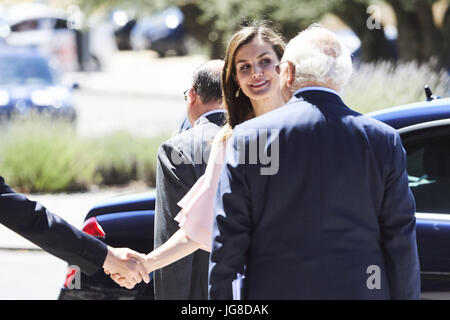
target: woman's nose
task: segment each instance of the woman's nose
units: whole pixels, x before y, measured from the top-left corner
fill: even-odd
[[[257,68],[256,67],[253,71],[252,76],[252,78],[258,78],[262,76],[262,70]]]

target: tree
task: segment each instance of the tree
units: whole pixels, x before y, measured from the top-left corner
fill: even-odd
[[[383,28],[369,28],[367,23],[371,17],[368,7],[374,4],[380,4],[380,1],[368,0],[243,0],[137,0],[131,3],[127,0],[78,0],[81,4],[89,7],[102,5],[115,6],[139,6],[139,11],[150,11],[164,6],[175,5],[181,9],[185,16],[185,27],[200,43],[210,47],[211,57],[222,57],[227,40],[231,34],[244,24],[253,19],[266,19],[274,22],[285,38],[289,39],[310,24],[319,20],[327,13],[332,13],[337,16],[355,32],[362,42],[362,61],[371,61],[391,59],[396,58],[392,50],[392,44],[385,37]],[[385,0],[384,2],[390,5],[395,13],[398,23],[398,32],[397,45],[399,58],[403,60],[413,60],[424,61],[434,56],[439,60],[439,66],[450,68],[450,0]],[[433,16],[432,6],[437,2],[441,2],[446,5],[443,24],[437,25]]]
[[[383,28],[369,28],[368,23],[370,21],[371,15],[368,9],[371,1],[365,0],[347,0],[344,5],[344,1],[334,1],[330,11],[340,18],[344,23],[350,27],[361,40],[362,54],[362,60],[365,61],[388,60],[396,58],[395,52],[392,48],[392,44],[386,39]]]
[[[263,1],[256,0],[219,0],[191,1],[191,4],[200,8],[204,14],[197,20],[201,23],[206,22],[220,35],[220,39],[226,39],[245,22],[254,19],[266,19],[275,21],[283,35],[288,39],[313,22],[320,20],[327,13],[333,13],[352,29],[362,42],[362,61],[386,60],[391,59],[426,61],[433,57],[438,59],[438,67],[450,68],[450,11],[449,0],[385,0],[384,2],[390,5],[395,13],[398,24],[398,34],[395,51],[392,42],[387,40],[383,28],[370,28],[368,22],[371,18],[371,13],[368,9],[370,5],[378,5],[381,1],[363,0],[270,0]],[[437,24],[431,8],[437,1],[446,4],[444,18],[442,24]],[[215,52],[223,52],[223,48],[212,51]]]
[[[450,70],[450,7],[447,6],[442,25],[437,25],[433,15],[432,6],[437,0],[386,0],[392,7],[396,15],[398,23],[398,35],[397,44],[400,57],[405,60],[414,60],[423,61],[428,59],[433,56],[439,59],[439,65]],[[448,6],[449,1],[446,1]]]

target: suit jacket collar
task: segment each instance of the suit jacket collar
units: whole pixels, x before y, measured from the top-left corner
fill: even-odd
[[[219,111],[205,116],[201,116],[194,124],[194,126],[211,122],[219,126],[223,126],[226,122],[226,112],[224,111]]]
[[[295,94],[292,100],[296,101],[301,100],[308,102],[314,105],[321,105],[324,103],[330,103],[345,106],[345,104],[337,93],[330,90],[321,90],[312,89],[308,90],[303,90]]]

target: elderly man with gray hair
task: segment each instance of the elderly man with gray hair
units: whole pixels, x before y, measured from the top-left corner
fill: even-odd
[[[405,154],[398,132],[384,124],[355,112],[346,106],[339,95],[353,71],[349,52],[333,33],[318,25],[313,25],[290,41],[281,62],[275,68],[280,74],[281,89],[286,105],[266,114],[248,121],[236,127],[227,147],[227,156],[216,196],[213,244],[210,267],[210,299],[232,299],[232,282],[236,274],[245,272],[243,299],[418,299],[420,294],[420,276],[415,231],[415,202],[408,186]],[[260,169],[265,163],[242,161],[255,145],[261,148],[260,152],[279,152],[279,171],[272,175],[262,175]],[[278,134],[262,139],[267,134],[244,135],[250,129],[262,132],[278,130]]]

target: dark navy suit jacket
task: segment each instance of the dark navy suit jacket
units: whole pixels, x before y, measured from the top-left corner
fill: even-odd
[[[393,128],[349,109],[335,93],[308,89],[296,95],[287,105],[237,126],[227,146],[227,153],[216,196],[213,241],[209,275],[209,294],[211,299],[231,299],[231,282],[237,273],[245,272],[244,299],[418,299],[420,294],[420,275],[415,232],[415,202],[408,186],[405,152],[398,134]],[[261,155],[255,162],[255,147],[259,143],[258,152],[271,157],[272,165],[278,160],[277,174],[263,175],[260,169],[270,167]],[[265,139],[267,128],[271,134]]]
[[[79,230],[58,216],[50,212],[39,203],[28,199],[25,195],[16,193],[5,183],[3,178],[0,176],[0,223],[27,239],[51,254],[61,259],[66,261],[70,264],[79,266],[81,270],[88,275],[93,274],[99,270],[103,266],[107,253],[107,245],[92,236],[85,233]]]

